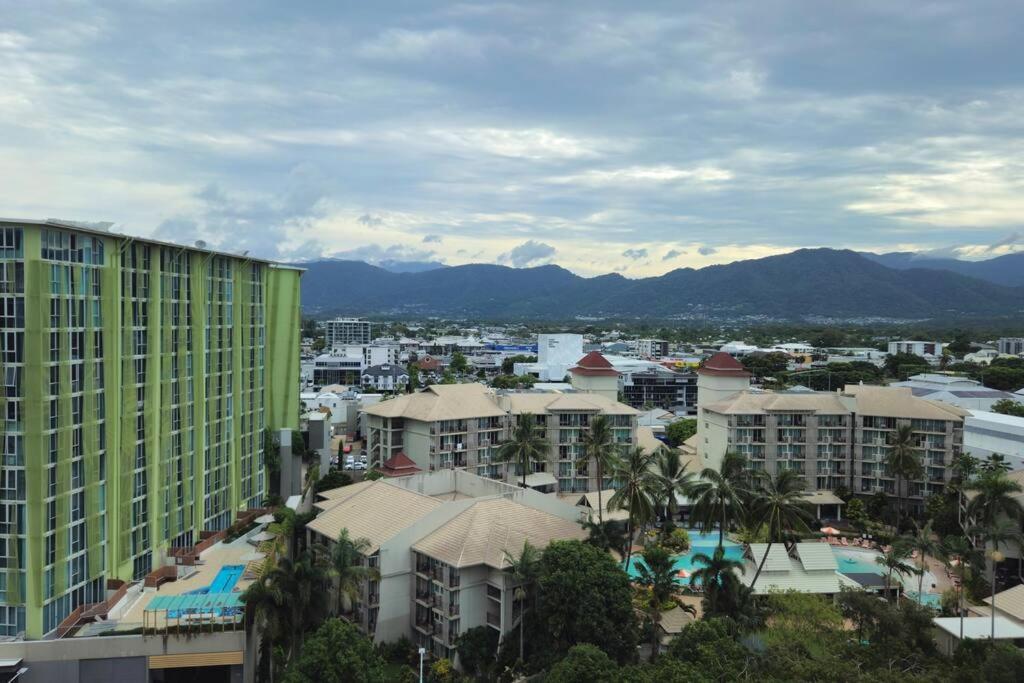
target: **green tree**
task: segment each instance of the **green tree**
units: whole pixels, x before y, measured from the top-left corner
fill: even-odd
[[[550,443],[545,439],[534,415],[529,412],[519,415],[514,429],[511,438],[499,447],[496,454],[496,461],[515,464],[520,468],[522,477],[521,486],[527,488],[526,478],[532,462],[546,462],[550,456]]]
[[[1020,417],[1024,417],[1024,404],[1012,399],[999,399],[992,405],[991,410],[997,413]]]
[[[411,361],[407,366],[407,371],[409,378],[408,389],[410,393],[414,392],[420,387],[420,371],[418,365]]]
[[[1011,467],[1004,455],[997,453],[991,453],[985,460],[981,461],[980,468],[983,473],[989,473],[998,472],[1005,473],[1010,471]]]
[[[260,645],[258,669],[258,679],[263,680],[273,680],[276,663],[273,658],[274,644],[286,641],[289,636],[288,625],[291,614],[285,603],[285,597],[280,591],[278,586],[266,577],[261,577],[248,586],[240,598],[244,605],[244,614],[246,630],[250,637],[254,637],[256,633],[260,634]]]
[[[486,625],[471,628],[460,634],[456,642],[456,647],[461,665],[465,672],[476,680],[486,680],[491,677],[487,674],[494,665],[499,643],[499,633],[494,629]]]
[[[505,569],[511,576],[516,585],[513,598],[520,606],[519,631],[519,658],[520,662],[525,662],[524,645],[524,632],[527,609],[527,602],[532,602],[534,587],[538,574],[541,556],[541,552],[527,541],[524,541],[523,546],[518,555],[512,555],[506,551],[504,555]]]
[[[737,589],[738,579],[736,575],[737,571],[741,573],[745,571],[743,563],[725,556],[724,547],[718,546],[710,557],[705,553],[696,553],[692,558],[692,562],[695,569],[690,578],[691,586],[699,586],[704,595],[704,614],[720,615],[724,612],[722,597],[730,591]]]
[[[284,679],[284,683],[386,683],[385,664],[370,640],[360,633],[356,626],[339,619],[329,619],[306,641],[297,660],[288,670]]]
[[[971,346],[970,334],[966,331],[962,330],[955,330],[953,336],[953,340],[947,344],[946,348],[951,352],[957,356],[962,356],[970,352]]]
[[[916,550],[917,556],[918,594],[918,604],[923,604],[923,581],[927,568],[926,556],[939,556],[941,547],[940,543],[934,534],[932,521],[928,521],[923,527],[914,521],[915,532],[904,540],[906,548],[913,554]]]
[[[888,376],[899,379],[905,379],[909,376],[920,372],[927,371],[929,364],[923,357],[914,354],[899,352],[901,353],[891,354],[887,355],[884,361],[884,367]]]
[[[735,681],[751,678],[750,664],[754,657],[739,641],[738,625],[729,618],[718,616],[705,617],[688,625],[669,643],[666,660],[670,658],[691,666],[690,675],[684,677],[662,680],[699,681]]]
[[[449,367],[452,371],[460,375],[465,373],[469,370],[469,365],[465,355],[458,351],[454,351]]]
[[[289,636],[288,641],[288,660],[292,661],[302,648],[304,635],[308,630],[319,625],[326,611],[321,597],[327,588],[327,575],[321,566],[313,561],[310,555],[305,553],[293,561],[286,557],[279,558],[276,567],[269,572],[269,579],[279,590],[289,610],[288,621]]]
[[[991,546],[988,563],[990,572],[989,582],[992,590],[991,599],[991,638],[994,643],[995,627],[996,597],[998,592],[995,574],[996,565],[1004,559],[999,547],[1005,547],[1013,545],[1020,549],[1024,546],[1024,537],[1020,530],[1020,522],[1015,518],[1000,517],[989,523],[972,528],[972,534],[982,536],[986,544]]]
[[[574,646],[568,651],[567,655],[556,664],[544,679],[545,683],[617,683],[621,680],[618,675],[618,665],[599,648],[589,643],[584,643]]]
[[[317,493],[346,486],[352,484],[352,479],[350,475],[336,468],[332,468],[325,476],[316,481],[313,490]]]
[[[777,542],[785,542],[796,534],[809,532],[809,522],[814,518],[807,506],[804,494],[804,483],[802,477],[793,470],[786,469],[779,472],[774,479],[766,478],[761,488],[755,496],[752,507],[754,517],[767,527],[769,541],[749,587],[753,589],[759,577],[773,544]]]
[[[671,423],[665,428],[666,435],[669,445],[674,447],[678,447],[695,434],[697,430],[697,420],[693,418],[682,418]]]
[[[620,485],[608,502],[609,510],[623,509],[628,512],[627,523],[627,537],[629,544],[625,560],[628,567],[632,551],[632,545],[637,525],[642,526],[653,521],[655,514],[655,503],[651,493],[657,490],[657,482],[651,470],[655,455],[646,453],[641,447],[632,447],[624,458],[616,462],[613,472],[613,477]]]
[[[663,501],[666,521],[663,531],[667,536],[673,530],[678,513],[678,504],[677,495],[685,496],[689,494],[695,479],[695,475],[687,470],[688,463],[684,463],[678,450],[674,449],[661,449],[656,460],[656,468],[653,475],[653,488],[652,495],[656,501]]]
[[[581,439],[582,447],[582,464],[591,461],[595,463],[597,472],[598,516],[599,522],[603,522],[603,511],[602,490],[604,486],[604,473],[613,469],[615,464],[619,457],[619,449],[615,441],[614,434],[606,416],[598,415],[591,422],[589,429],[583,432]]]
[[[897,574],[901,576],[905,576],[916,573],[916,568],[912,565],[906,562],[909,553],[905,546],[900,543],[896,543],[887,551],[875,559],[876,563],[885,570],[886,574],[885,587],[886,593],[890,595],[889,600],[894,601],[890,593],[892,583],[893,573]]]
[[[1010,479],[1001,471],[984,472],[966,487],[966,491],[975,492],[967,507],[967,514],[980,527],[991,527],[1001,515],[1016,519],[1020,519],[1024,511],[1017,497],[1024,489],[1016,482]]]
[[[658,629],[664,605],[675,597],[679,591],[679,586],[676,581],[676,569],[674,565],[674,559],[667,549],[658,545],[651,544],[646,546],[642,555],[643,563],[636,566],[637,574],[637,583],[648,587],[651,592],[649,603],[649,615],[652,625],[652,635],[651,639],[652,659],[657,658],[660,639]],[[680,609],[695,613],[694,608],[683,603],[678,603]]]
[[[846,508],[846,516],[860,533],[864,533],[867,527],[869,521],[863,500],[859,498],[854,498],[847,503]]]
[[[543,553],[538,573],[534,628],[530,629],[531,640],[540,646],[532,649],[541,665],[561,658],[573,646],[579,643],[592,643],[621,664],[635,659],[638,632],[629,577],[607,553],[580,541],[554,541]]]
[[[514,365],[517,363],[533,363],[537,360],[536,356],[520,354],[504,358],[501,365],[501,373],[504,375],[513,375],[514,371]]]
[[[956,536],[948,536],[944,539],[940,551],[940,556],[947,569],[956,576],[958,580],[955,585],[957,600],[957,614],[960,618],[960,629],[959,640],[963,643],[964,610],[964,585],[968,577],[968,572],[973,572],[975,567],[983,566],[983,561],[978,557],[978,553],[970,542],[964,536]]]
[[[357,602],[364,584],[369,580],[380,581],[380,574],[377,569],[364,564],[364,559],[371,547],[370,541],[365,538],[351,539],[347,528],[341,530],[337,540],[329,549],[319,546],[318,553],[322,564],[330,576],[336,579],[338,591],[336,599],[335,614],[339,615],[344,611],[344,604],[346,599],[351,606]]]
[[[606,551],[613,550],[625,556],[628,543],[626,524],[619,520],[606,520],[602,522],[589,519],[580,522],[582,526],[588,533],[587,543]]]
[[[724,547],[724,533],[731,524],[740,522],[745,514],[743,500],[746,493],[740,482],[741,475],[736,464],[738,456],[728,451],[723,459],[721,471],[706,467],[700,474],[700,479],[693,484],[691,490],[693,498],[693,516],[702,532],[709,532],[718,526],[719,534],[719,548]]]
[[[896,432],[892,434],[886,456],[886,467],[896,476],[897,516],[896,527],[899,532],[902,520],[903,482],[906,480],[919,478],[923,472],[920,456],[915,447],[915,440],[912,426],[908,424],[898,426]]]

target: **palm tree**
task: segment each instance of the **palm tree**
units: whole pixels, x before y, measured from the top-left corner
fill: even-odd
[[[762,570],[774,542],[784,541],[795,533],[806,533],[810,531],[809,523],[813,518],[803,493],[804,485],[802,477],[794,471],[786,469],[778,473],[775,479],[766,478],[753,503],[753,515],[767,527],[768,541],[765,551],[750,586],[752,590]]]
[[[597,486],[598,502],[598,520],[603,523],[603,511],[602,490],[604,486],[604,472],[613,469],[615,464],[619,457],[619,448],[615,441],[614,435],[607,417],[603,415],[598,415],[592,420],[589,429],[581,435],[583,463],[594,460],[598,482]]]
[[[522,475],[521,487],[526,488],[526,476],[532,462],[546,462],[550,456],[550,445],[538,427],[535,417],[530,413],[525,413],[519,416],[510,440],[502,444],[497,451],[495,459],[499,462],[514,463],[520,467]]]
[[[266,577],[262,577],[247,587],[240,598],[244,605],[244,615],[246,630],[252,635],[259,634],[260,640],[259,650],[261,671],[265,666],[268,680],[273,681],[274,665],[272,644],[286,637],[285,627],[289,613],[283,596],[277,586]]]
[[[655,504],[651,494],[656,488],[656,481],[651,471],[654,455],[648,454],[639,446],[630,449],[625,459],[616,462],[613,476],[621,485],[612,496],[608,504],[609,510],[624,509],[628,511],[627,526],[627,539],[629,543],[625,560],[628,568],[632,550],[632,544],[636,526],[645,524],[653,520]]]
[[[627,542],[626,526],[619,520],[609,520],[603,523],[591,520],[582,521],[581,525],[588,533],[587,543],[606,551],[612,549],[620,553],[625,558]]]
[[[380,574],[376,568],[363,565],[363,558],[368,555],[371,544],[367,538],[350,539],[347,528],[341,530],[337,540],[329,550],[321,546],[315,546],[319,562],[326,568],[329,575],[335,577],[338,582],[337,604],[335,610],[336,615],[343,612],[343,601],[346,597],[350,605],[358,601],[363,584],[369,580],[380,581]]]
[[[946,567],[954,572],[958,578],[957,593],[958,616],[960,617],[960,642],[963,642],[964,611],[964,591],[963,586],[967,576],[968,569],[981,563],[976,561],[977,552],[968,539],[962,536],[949,536],[944,539],[941,549],[941,556]]]
[[[526,598],[532,595],[534,582],[537,577],[541,552],[525,540],[523,546],[517,557],[512,555],[508,551],[504,551],[504,559],[506,564],[505,571],[509,573],[517,584],[514,593],[514,599],[520,602],[519,643],[519,661],[524,662],[524,628],[526,609]]]
[[[919,456],[915,449],[913,425],[905,424],[898,426],[889,443],[890,448],[886,457],[886,464],[890,472],[896,477],[897,509],[896,529],[898,534],[900,528],[902,516],[902,484],[904,479],[920,478],[923,470]]]
[[[980,467],[983,472],[1000,472],[1004,473],[1008,472],[1011,468],[1010,464],[1005,459],[1004,455],[997,453],[992,453],[981,463]]]
[[[667,549],[661,546],[651,544],[646,546],[642,554],[643,562],[637,566],[637,582],[650,588],[649,616],[652,622],[652,660],[657,657],[660,640],[658,636],[658,625],[661,621],[662,605],[676,596],[679,591],[674,564],[674,559]],[[695,615],[696,611],[693,607],[677,600],[677,603],[681,609]]]
[[[665,529],[668,533],[674,525],[678,510],[677,495],[688,495],[692,486],[695,474],[687,471],[688,463],[683,463],[679,451],[675,449],[661,449],[656,461],[657,466],[654,474],[656,498],[665,501],[666,524]]]
[[[327,575],[320,565],[312,561],[308,554],[303,553],[299,558],[293,561],[288,558],[280,558],[277,565],[268,575],[268,580],[280,593],[287,608],[287,622],[288,660],[290,661],[301,648],[304,633],[319,622],[323,611],[323,602],[320,598],[327,584]]]
[[[886,592],[889,597],[890,601],[894,601],[891,595],[891,585],[892,577],[894,573],[904,576],[916,573],[917,569],[912,565],[905,562],[908,556],[907,548],[899,543],[895,543],[889,550],[876,558],[876,563],[886,570],[886,579],[885,584]]]
[[[1024,544],[1024,537],[1020,530],[1020,525],[1017,520],[1000,517],[989,525],[977,527],[973,530],[974,534],[982,536],[986,544],[991,546],[989,557],[990,583],[992,592],[991,597],[991,638],[994,643],[996,602],[996,593],[995,572],[996,566],[1004,557],[999,550],[1000,546],[1017,545],[1020,549]]]
[[[1004,515],[1016,519],[1024,515],[1024,509],[1015,495],[1024,491],[1019,483],[1010,479],[1001,471],[984,472],[966,488],[976,494],[970,501],[967,508],[968,516],[972,518],[975,524],[981,527],[991,527],[997,519]]]
[[[706,532],[713,529],[717,525],[719,529],[719,548],[724,548],[724,532],[731,523],[740,521],[743,516],[743,497],[745,490],[738,484],[734,471],[726,471],[724,467],[722,472],[711,468],[705,468],[700,475],[700,480],[692,484],[693,514],[701,531]]]
[[[704,594],[705,608],[705,614],[717,614],[720,594],[724,591],[734,589],[738,581],[736,575],[737,569],[741,574],[745,571],[743,562],[726,557],[723,546],[718,546],[711,557],[704,553],[697,553],[692,557],[693,566],[702,565],[694,571],[690,580],[691,586],[700,586]]]
[[[929,555],[939,555],[941,547],[939,541],[934,537],[931,519],[922,527],[914,520],[915,533],[904,539],[905,548],[913,553],[917,552],[918,574],[918,599],[919,605],[923,603],[923,580],[927,567],[925,558]]]

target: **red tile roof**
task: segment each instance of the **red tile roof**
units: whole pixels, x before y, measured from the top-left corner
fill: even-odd
[[[745,368],[742,364],[729,354],[724,352],[718,352],[709,358],[697,372],[699,374],[719,376],[750,377],[750,373]]]
[[[379,470],[384,477],[397,477],[410,475],[423,471],[403,452],[399,452],[385,462]]]
[[[618,373],[607,359],[603,355],[596,351],[591,351],[578,361],[577,365],[569,370],[571,374],[586,376],[618,376]]]

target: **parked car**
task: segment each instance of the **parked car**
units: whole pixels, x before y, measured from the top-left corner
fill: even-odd
[[[351,455],[346,458],[344,469],[350,470],[354,469],[354,459]]]
[[[367,466],[365,462],[359,461],[354,464],[353,469],[356,470],[366,470]]]

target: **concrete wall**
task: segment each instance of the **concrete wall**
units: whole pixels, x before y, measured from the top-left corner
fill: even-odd
[[[117,636],[28,641],[0,643],[0,659],[23,659],[28,672],[17,680],[27,683],[95,683],[113,681],[148,681],[148,656],[157,655],[194,654],[212,652],[245,651],[245,634],[241,630],[236,632],[183,636]]]
[[[724,455],[728,447],[728,416],[703,410],[698,416],[698,454],[701,459],[702,466],[719,469]]]

